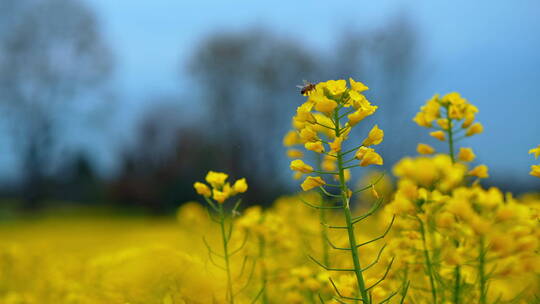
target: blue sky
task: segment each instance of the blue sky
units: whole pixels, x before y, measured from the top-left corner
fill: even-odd
[[[351,24],[358,29],[376,28],[398,14],[406,14],[418,30],[422,56],[418,66],[412,98],[415,106],[411,114],[427,99],[435,93],[458,91],[481,109],[478,118],[484,125],[486,133],[467,143],[474,147],[480,160],[491,166],[493,175],[502,175],[528,181],[527,172],[534,159],[526,154],[530,148],[540,143],[540,87],[538,83],[540,76],[540,1],[534,1],[366,1],[255,1],[107,0],[85,0],[97,13],[104,34],[116,55],[116,66],[115,84],[121,101],[133,110],[123,114],[126,124],[146,107],[144,100],[153,97],[157,92],[161,95],[183,94],[190,91],[189,78],[182,69],[192,50],[205,35],[220,30],[238,30],[255,26],[266,26],[278,34],[300,41],[308,46],[330,51],[335,32]]]

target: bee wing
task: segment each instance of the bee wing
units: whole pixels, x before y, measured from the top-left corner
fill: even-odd
[[[302,89],[306,86],[301,85],[296,85],[296,88]]]

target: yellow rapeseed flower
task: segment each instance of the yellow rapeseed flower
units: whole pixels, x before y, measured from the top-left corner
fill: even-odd
[[[290,158],[301,158],[305,155],[304,154],[301,150],[295,149],[288,149],[287,152],[287,156]]]
[[[299,159],[295,159],[297,160],[293,160],[290,164],[290,168],[294,171],[296,171],[304,173],[309,173],[313,172],[313,167],[306,164],[301,160]]]
[[[238,180],[233,184],[233,191],[236,193],[243,193],[247,191],[248,187],[247,183],[245,178],[242,178]]]
[[[377,165],[383,165],[383,160],[381,156],[377,153],[376,153],[374,149],[366,147],[360,147],[358,151],[356,152],[355,157],[360,160],[360,166]]]
[[[366,107],[361,107],[356,111],[351,114],[347,115],[349,125],[354,126],[364,119],[368,116],[372,115],[376,110],[378,106],[370,106]]]
[[[465,135],[467,136],[471,136],[477,134],[479,134],[483,132],[483,126],[482,124],[477,122],[478,123],[475,123],[467,130]]]
[[[435,151],[435,149],[429,145],[421,143],[420,142],[417,146],[417,152],[420,154],[426,155],[427,154],[433,154]]]
[[[318,96],[314,98],[315,104],[315,110],[327,114],[331,113],[337,106],[337,104],[335,101],[330,99],[325,96]]]
[[[462,98],[460,94],[457,92],[450,92],[442,97],[441,102],[443,104],[448,105],[446,104],[454,105],[458,106],[467,103],[466,99]]]
[[[367,138],[363,141],[362,145],[365,146],[377,145],[381,143],[383,141],[384,135],[384,131],[380,129],[379,129],[378,125],[375,125],[371,130],[369,133]]]
[[[465,118],[463,123],[461,127],[464,129],[468,128],[473,123],[475,118],[474,114],[472,114],[466,113],[464,118]]]
[[[228,176],[227,174],[219,172],[209,171],[206,176],[205,180],[214,188],[218,188],[223,186]]]
[[[413,119],[414,123],[415,122],[420,126],[429,128],[432,127],[432,122],[440,117],[440,108],[441,106],[439,100],[439,95],[437,94],[427,101],[425,105],[420,108],[420,113],[419,111]]]
[[[347,89],[347,84],[345,80],[341,79],[339,80],[329,80],[325,82],[318,84],[321,86],[325,89],[332,95],[336,96],[341,94],[345,92]]]
[[[432,123],[428,118],[426,114],[422,112],[418,112],[412,120],[420,126],[425,127],[427,128],[432,127]]]
[[[194,187],[197,193],[206,197],[210,197],[211,195],[211,190],[206,184],[199,182],[195,182],[194,185]]]
[[[439,130],[440,131],[434,131],[429,133],[429,135],[441,141],[445,141],[445,134],[444,132]]]
[[[297,132],[292,130],[288,132],[283,139],[283,145],[286,147],[288,147],[296,145],[300,143],[300,139]]]
[[[318,141],[319,142],[309,142],[305,143],[304,147],[308,150],[313,151],[319,153],[323,153],[325,150],[323,145],[322,142]]]
[[[528,153],[529,154],[534,154],[535,159],[537,159],[540,155],[540,145],[536,146],[538,147],[529,150]]]
[[[355,110],[363,109],[367,111],[372,113],[376,111],[378,107],[371,104],[364,95],[360,94],[355,91],[350,91],[349,94],[349,98],[346,103],[346,105],[348,104],[352,105]]]
[[[326,184],[324,180],[320,177],[318,177],[308,176],[301,185],[301,187],[303,190],[304,191],[308,191],[314,188],[325,185]]]
[[[229,195],[228,191],[222,191],[215,189],[213,189],[213,194],[212,198],[219,203],[224,203],[226,199],[230,196]]]
[[[488,171],[488,167],[485,165],[480,165],[478,166],[477,166],[468,172],[469,175],[475,176],[479,178],[485,178],[489,177]]]
[[[361,92],[365,91],[369,89],[367,86],[360,82],[358,82],[354,80],[351,78],[349,78],[349,81],[351,89],[357,91],[357,92]]]
[[[437,120],[437,124],[443,129],[445,130],[449,130],[450,126],[449,128],[449,120],[445,118],[441,118]]]
[[[313,102],[306,102],[297,108],[297,113],[295,117],[294,116],[294,120],[299,122],[304,123],[307,121],[312,121],[314,120],[313,115],[311,111],[313,107]]]
[[[459,152],[458,155],[458,159],[465,162],[472,162],[475,158],[476,156],[473,151],[472,148],[465,148],[461,147]]]
[[[532,165],[531,168],[530,175],[537,177],[539,177],[540,179],[540,165]]]
[[[463,119],[465,114],[464,112],[464,108],[462,106],[454,105],[450,105],[448,109],[448,114],[450,119],[459,120]]]
[[[317,140],[317,134],[315,130],[311,127],[309,126],[307,126],[301,130],[300,133],[300,138],[304,141],[313,141]]]

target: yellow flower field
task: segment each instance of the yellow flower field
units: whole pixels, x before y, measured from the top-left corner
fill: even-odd
[[[383,140],[391,141],[375,123],[363,141],[355,142],[353,135],[366,117],[384,110],[371,103],[363,94],[369,87],[350,78],[311,84],[303,90],[306,96],[292,120],[292,129],[283,140],[299,192],[279,198],[268,208],[248,205],[240,199],[245,191],[255,191],[243,177],[229,177],[226,173],[210,171],[207,176],[193,176],[194,189],[201,197],[200,202],[186,202],[179,207],[176,218],[137,218],[97,217],[57,218],[9,222],[0,226],[0,303],[12,304],[39,303],[161,303],[416,303],[540,303],[540,196],[532,194],[517,197],[493,187],[482,187],[482,180],[489,177],[488,166],[478,161],[473,148],[462,146],[461,140],[483,133],[483,125],[475,120],[479,109],[458,93],[432,96],[412,120],[448,148],[439,152],[426,143],[418,143],[418,155],[402,158],[389,173],[376,168],[384,164],[384,155],[375,149]],[[532,166],[531,175],[540,177],[538,166]],[[540,155],[539,146],[528,151],[536,157]],[[363,176],[358,183],[352,183],[352,177]]]

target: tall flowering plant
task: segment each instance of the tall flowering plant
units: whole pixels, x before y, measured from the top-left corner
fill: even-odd
[[[225,298],[228,304],[234,304],[236,296],[250,284],[251,274],[242,288],[235,290],[234,284],[238,279],[233,280],[232,268],[231,258],[243,249],[247,240],[247,233],[239,246],[234,249],[231,248],[234,224],[234,217],[240,204],[241,200],[237,200],[232,209],[225,209],[224,204],[231,198],[247,191],[248,187],[245,177],[236,181],[231,185],[227,180],[229,176],[225,173],[209,171],[205,179],[207,184],[200,182],[195,182],[194,187],[197,193],[204,197],[210,208],[209,213],[210,218],[219,225],[222,244],[222,248],[221,252],[213,250],[206,240],[207,239],[203,239],[208,251],[209,259],[214,265],[226,272],[226,291]],[[255,297],[258,298],[263,290]],[[242,267],[241,276],[243,272],[244,267]],[[219,258],[221,262],[216,261]]]
[[[385,208],[389,215],[397,214],[398,218],[389,248],[399,258],[397,265],[402,275],[415,283],[409,295],[410,300],[431,296],[431,303],[478,303],[483,304],[495,302],[502,298],[502,293],[491,286],[498,280],[519,275],[521,269],[527,269],[533,273],[537,271],[538,255],[534,253],[538,248],[537,235],[538,223],[531,208],[521,204],[510,195],[504,195],[498,188],[482,189],[478,180],[489,176],[487,165],[478,165],[469,171],[469,163],[475,161],[476,156],[471,148],[461,147],[456,151],[457,145],[462,139],[481,133],[484,127],[474,119],[478,109],[456,92],[442,96],[436,95],[423,106],[413,120],[420,126],[431,129],[430,136],[448,144],[447,153],[425,156],[436,151],[427,144],[418,144],[417,151],[424,156],[403,159],[394,166],[394,173],[398,178],[398,188],[392,201]],[[520,262],[516,264],[516,257],[520,257]]]
[[[383,142],[384,132],[375,124],[364,141],[348,147],[348,139],[352,129],[367,117],[375,113],[377,106],[371,104],[362,93],[369,88],[360,82],[350,79],[348,83],[344,80],[331,80],[313,85],[311,90],[306,91],[307,99],[298,109],[293,119],[294,130],[285,137],[285,145],[301,144],[307,150],[317,153],[322,161],[321,168],[315,168],[299,158],[292,161],[290,167],[299,177],[307,175],[301,185],[302,190],[307,191],[318,188],[326,197],[339,201],[339,205],[319,205],[305,201],[312,208],[342,210],[344,226],[333,226],[323,223],[329,229],[346,230],[348,239],[348,247],[337,247],[328,239],[331,248],[338,250],[349,251],[352,266],[348,268],[336,268],[310,257],[316,263],[327,271],[350,272],[354,274],[356,281],[356,292],[350,296],[339,290],[334,281],[330,279],[336,293],[334,300],[339,302],[350,301],[369,303],[373,302],[372,292],[386,277],[394,260],[389,260],[385,272],[376,280],[369,285],[364,272],[378,263],[383,247],[375,260],[368,264],[363,261],[360,248],[384,237],[384,235],[370,241],[359,243],[354,226],[374,213],[382,203],[381,198],[365,213],[354,218],[351,211],[351,199],[356,193],[371,189],[376,196],[373,183],[355,191],[351,190],[348,184],[351,177],[351,169],[383,164],[383,159],[373,147]],[[301,150],[290,150],[288,154],[302,156]],[[394,292],[382,301],[386,302],[398,292]]]

